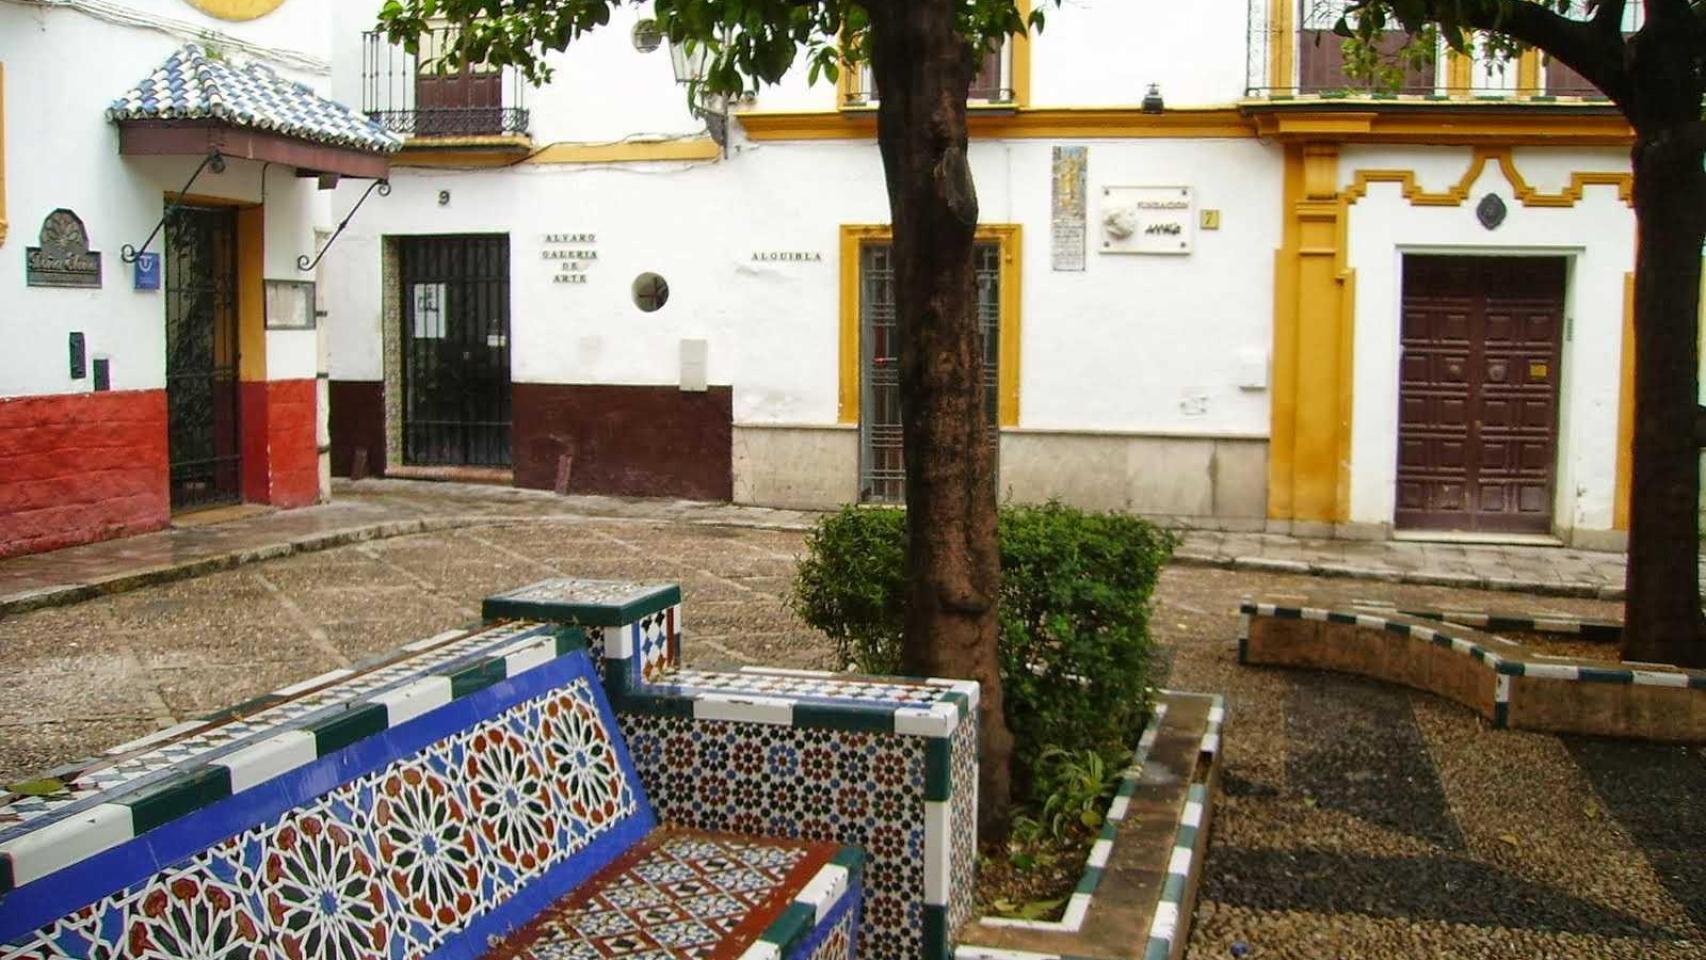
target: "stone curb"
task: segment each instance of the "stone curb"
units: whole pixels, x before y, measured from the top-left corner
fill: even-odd
[[[1362,567],[1344,564],[1255,557],[1179,552],[1172,559],[1179,565],[1269,573],[1304,575],[1327,578],[1367,580],[1381,582],[1533,594],[1542,596],[1620,601],[1625,599],[1625,587],[1597,583],[1529,580],[1520,578],[1486,577],[1474,574],[1400,570],[1384,567]]]
[[[659,518],[590,513],[538,515],[488,514],[434,516],[375,522],[168,564],[159,564],[80,582],[0,595],[0,618],[39,609],[69,605],[100,597],[229,570],[243,565],[352,544],[425,533],[484,526],[511,526],[524,523],[568,523],[605,521],[660,526],[679,524],[784,531],[803,531],[810,527],[806,524],[756,519],[700,517]]]

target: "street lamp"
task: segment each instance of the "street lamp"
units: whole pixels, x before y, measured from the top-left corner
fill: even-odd
[[[724,96],[707,97],[700,92],[708,74],[711,61],[709,45],[703,41],[687,40],[680,42],[672,40],[670,44],[670,55],[676,83],[689,87],[691,100],[689,107],[694,116],[704,121],[712,138],[727,156],[728,103]]]

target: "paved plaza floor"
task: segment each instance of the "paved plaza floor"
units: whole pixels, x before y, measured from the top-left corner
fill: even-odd
[[[1700,958],[1706,945],[1706,750],[1491,730],[1466,710],[1428,695],[1343,676],[1240,667],[1235,661],[1236,603],[1245,593],[1334,591],[1359,597],[1441,605],[1507,605],[1581,615],[1614,615],[1617,606],[1598,599],[1470,591],[1416,582],[1449,566],[1389,559],[1386,580],[1323,580],[1241,561],[1292,551],[1307,564],[1375,563],[1378,552],[1344,544],[1341,559],[1281,538],[1193,535],[1183,550],[1203,555],[1165,571],[1153,620],[1169,687],[1226,693],[1230,712],[1225,772],[1189,957],[1226,958],[1240,942],[1252,958]],[[0,597],[22,598],[0,617],[0,664],[12,681],[0,705],[0,783],[32,774],[175,722],[473,620],[482,596],[551,575],[678,580],[684,589],[688,660],[699,665],[832,666],[828,641],[791,617],[783,600],[809,515],[699,505],[609,501],[385,482],[341,487],[339,504],[128,540],[0,563]],[[1551,553],[1559,583],[1621,580],[1619,557]],[[1504,548],[1460,548],[1446,558],[1496,577]],[[1401,544],[1390,556],[1430,559],[1424,545]]]

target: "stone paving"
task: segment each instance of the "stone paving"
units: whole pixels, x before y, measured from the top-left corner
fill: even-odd
[[[569,496],[509,488],[394,480],[336,481],[332,503],[299,510],[259,515],[222,524],[196,525],[37,555],[0,560],[0,614],[81,600],[177,578],[200,575],[248,563],[360,541],[488,523],[505,518],[614,518],[693,525],[713,524],[804,530],[815,515],[809,512],[678,501]],[[1512,546],[1393,541],[1306,540],[1282,535],[1186,530],[1177,562],[1267,573],[1291,573],[1607,599],[1623,597],[1624,556],[1546,546]]]
[[[1397,582],[1321,580],[1238,563],[1250,542],[1279,554],[1292,548],[1283,539],[1193,535],[1185,550],[1218,540],[1201,565],[1176,565],[1164,573],[1153,622],[1170,687],[1224,692],[1230,708],[1225,773],[1189,956],[1193,960],[1227,957],[1241,944],[1251,958],[1706,958],[1706,750],[1491,730],[1466,711],[1430,696],[1355,678],[1240,667],[1235,658],[1236,602],[1245,593],[1341,591],[1364,598],[1433,605],[1525,605],[1538,611],[1605,617],[1615,605],[1577,597],[1529,597]],[[0,666],[12,682],[0,705],[0,783],[30,775],[164,726],[474,619],[481,596],[551,575],[677,580],[684,586],[690,663],[831,667],[828,642],[790,616],[783,600],[809,516],[703,505],[579,501],[505,491],[432,488],[386,482],[342,489],[338,505],[161,535],[146,549],[132,540],[83,549],[83,556],[0,561],[0,594],[32,575],[38,590],[79,577],[129,591],[0,616]],[[184,571],[113,582],[130,564],[239,555],[277,549],[271,558],[176,580]],[[419,524],[423,531],[369,540],[374,524]],[[297,541],[269,541],[257,529],[294,530]],[[1468,563],[1493,568],[1481,552],[1462,548]]]

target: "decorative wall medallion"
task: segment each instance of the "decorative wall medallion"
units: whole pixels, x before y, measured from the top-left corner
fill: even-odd
[[[1503,224],[1508,214],[1508,207],[1501,197],[1493,193],[1489,193],[1480,202],[1476,210],[1477,216],[1481,224],[1488,230],[1495,230]]]
[[[210,16],[229,21],[241,21],[255,19],[270,13],[282,4],[285,0],[185,0],[192,6]]]
[[[63,208],[52,211],[44,220],[39,236],[40,247],[26,248],[26,282],[28,286],[97,288],[101,286],[101,253],[89,251],[89,240],[84,224],[74,212]]]

